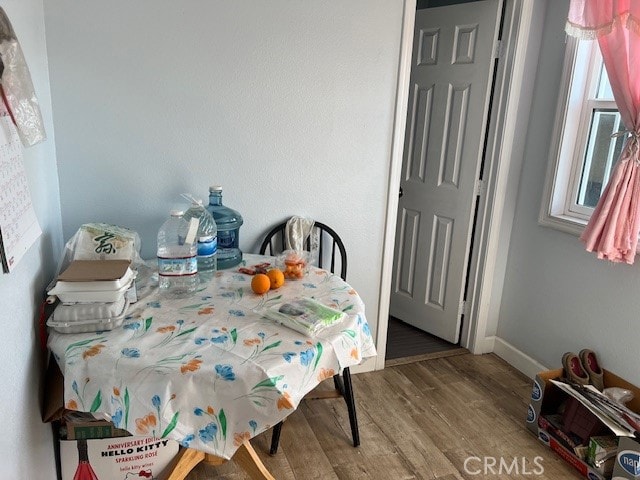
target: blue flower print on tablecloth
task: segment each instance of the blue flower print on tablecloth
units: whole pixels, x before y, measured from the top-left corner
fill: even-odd
[[[210,343],[227,351],[231,351],[236,344],[238,338],[237,329],[233,327],[230,331],[226,327],[216,328],[211,330],[211,337],[196,337],[194,340],[195,344],[201,346]]]
[[[256,433],[257,426],[257,422],[254,420],[252,420],[248,422],[248,423],[254,434]]]
[[[170,421],[165,426],[163,422],[165,411],[169,407],[171,402],[176,398],[176,394],[171,394],[164,404],[159,394],[156,394],[151,397],[151,403],[155,410],[155,416],[148,415],[141,421],[136,420],[136,433],[147,435],[151,433],[156,437],[160,431],[159,438],[164,438],[174,430],[178,421],[180,411],[176,411],[172,416]],[[155,424],[150,425],[152,429],[145,428],[144,420],[150,421],[155,417],[157,420],[157,430]]]
[[[200,417],[207,417],[210,421],[198,430],[198,437],[201,442],[205,444],[213,443],[218,449],[221,443],[226,442],[227,432],[227,421],[224,409],[220,409],[217,413],[212,406],[208,406],[205,408],[195,407],[193,411],[194,415]]]
[[[214,366],[215,372],[215,378],[213,383],[213,387],[215,391],[217,381],[220,379],[229,382],[236,380],[236,376],[231,365],[227,364],[218,364]]]
[[[292,359],[298,354],[295,352],[286,352],[282,354],[282,355],[284,359],[287,363],[291,363]]]

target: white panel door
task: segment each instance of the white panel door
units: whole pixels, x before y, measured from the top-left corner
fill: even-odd
[[[499,16],[499,0],[486,1],[417,10],[416,15],[408,114],[401,182],[403,194],[400,198],[396,234],[390,315],[453,343],[458,343],[461,317],[460,307],[463,296],[476,200],[476,184],[479,174],[489,103]]]

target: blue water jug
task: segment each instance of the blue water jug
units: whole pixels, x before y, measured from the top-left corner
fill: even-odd
[[[242,260],[242,253],[239,247],[239,231],[240,227],[243,223],[243,219],[239,212],[227,207],[222,204],[222,187],[219,185],[214,185],[209,187],[209,204],[206,208],[214,218],[217,228],[218,243],[217,264],[218,269],[226,269],[238,265]]]

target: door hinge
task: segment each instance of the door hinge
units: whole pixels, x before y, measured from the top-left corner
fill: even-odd
[[[485,183],[482,179],[477,179],[475,185],[475,195],[478,196],[483,196],[485,192]]]
[[[494,59],[498,59],[502,57],[504,52],[503,42],[501,40],[497,40],[494,49]]]
[[[462,315],[467,316],[469,315],[469,305],[467,301],[465,300],[463,300],[460,302],[458,315]]]

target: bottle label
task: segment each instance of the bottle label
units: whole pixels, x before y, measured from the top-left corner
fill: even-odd
[[[197,274],[197,257],[175,258],[166,258],[158,257],[158,272],[160,276],[188,276]]]
[[[211,257],[217,253],[217,237],[213,236],[209,236],[205,237],[200,237],[198,240],[197,249],[197,253],[198,257]]]
[[[237,230],[233,230],[223,231],[218,231],[218,244],[220,248],[238,248],[238,243]]]

